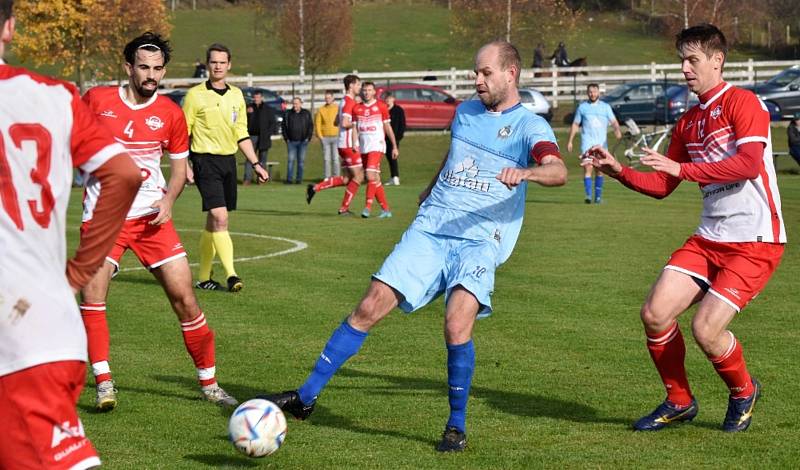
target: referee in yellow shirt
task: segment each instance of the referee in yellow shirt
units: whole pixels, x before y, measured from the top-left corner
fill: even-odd
[[[209,80],[190,89],[185,98],[183,109],[191,138],[190,157],[193,177],[202,197],[202,209],[207,212],[206,225],[200,240],[200,264],[196,288],[211,290],[223,290],[222,286],[211,278],[212,261],[216,253],[219,257],[227,276],[227,287],[230,292],[239,292],[244,285],[234,269],[233,243],[228,231],[228,212],[236,209],[237,197],[237,168],[235,154],[239,148],[257,172],[260,183],[270,180],[268,173],[260,164],[250,139],[247,127],[246,105],[241,90],[226,83],[226,76],[231,67],[231,55],[228,47],[217,43],[208,48],[206,56]]]

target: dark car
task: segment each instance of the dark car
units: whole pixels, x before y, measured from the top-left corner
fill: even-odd
[[[445,129],[449,128],[458,105],[460,101],[442,89],[434,86],[413,84],[392,84],[394,85],[381,86],[376,89],[378,99],[385,100],[388,91],[395,97],[395,102],[403,108],[406,118],[406,124],[408,128],[427,129]]]
[[[772,103],[777,107],[782,119],[791,119],[795,113],[800,112],[800,65],[796,65],[784,70],[767,81],[754,86],[746,87],[754,92],[760,98],[768,104]]]
[[[666,89],[679,84],[675,82],[655,81],[653,82],[631,82],[618,86],[600,98],[611,106],[617,120],[621,123],[631,118],[638,123],[654,123],[655,119],[654,109],[657,97],[664,95]]]
[[[699,103],[699,99],[694,93],[690,92],[688,86],[684,85],[675,85],[668,88],[665,94],[657,97],[654,106],[654,122],[659,124],[670,123],[674,123],[691,107]],[[665,103],[667,104],[665,110]]]
[[[261,92],[265,103],[274,109],[278,124],[276,134],[280,134],[284,113],[287,107],[285,100],[275,92],[266,88],[256,87],[245,87],[241,89],[244,95],[245,101],[248,106],[253,103],[253,94],[257,91]],[[182,107],[188,89],[167,89],[160,92]]]
[[[654,111],[654,120],[656,124],[674,123],[690,108],[700,102],[695,94],[689,91],[688,86],[684,85],[676,85],[667,89],[665,95],[659,96],[656,100]],[[775,103],[767,101],[765,104],[769,113],[771,121],[777,121],[781,120],[780,110]],[[665,100],[667,103],[667,110],[665,111],[664,106]]]

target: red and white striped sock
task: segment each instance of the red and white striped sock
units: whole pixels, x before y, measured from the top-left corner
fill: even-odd
[[[325,179],[314,186],[314,191],[317,192],[327,189],[335,187],[344,186],[344,178],[341,176],[333,176]]]
[[[374,199],[376,191],[377,186],[375,181],[368,181],[366,192],[365,209],[370,210],[372,206]]]
[[[98,303],[81,303],[80,306],[81,315],[87,335],[88,349],[88,353],[95,381],[97,383],[112,379],[109,364],[110,336],[106,316],[106,302]]]
[[[667,392],[667,399],[678,406],[687,406],[691,404],[692,397],[684,365],[685,355],[685,343],[679,326],[676,321],[672,326],[665,330],[656,334],[647,333],[647,346],[653,361],[661,377]]]
[[[347,185],[340,209],[339,210],[340,212],[344,212],[348,210],[351,203],[353,199],[359,190],[360,184],[354,180],[351,180]]]
[[[215,349],[214,332],[209,327],[202,311],[198,316],[189,321],[181,323],[181,327],[184,341],[186,348],[194,363],[201,386],[213,385],[216,381],[215,374]]]
[[[381,182],[377,180],[376,185],[376,191],[375,195],[383,211],[389,211],[389,207],[387,199],[386,200],[385,190]]]
[[[752,395],[754,388],[751,377],[746,366],[741,345],[736,339],[732,332],[728,331],[731,339],[731,343],[725,353],[717,357],[709,358],[716,371],[726,384],[730,391],[730,395],[734,398],[746,398]]]

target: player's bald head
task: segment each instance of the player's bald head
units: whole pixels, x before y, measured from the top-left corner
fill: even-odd
[[[484,54],[484,58],[496,57],[496,62],[500,69],[505,71],[512,67],[514,68],[515,80],[518,85],[519,81],[521,68],[521,58],[518,50],[514,45],[507,41],[503,40],[494,40],[482,46],[476,54],[475,59],[476,67],[480,57]]]

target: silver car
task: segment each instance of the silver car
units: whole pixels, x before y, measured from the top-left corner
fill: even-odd
[[[531,111],[541,116],[549,122],[552,120],[552,112],[549,103],[543,94],[536,90],[531,88],[520,88],[519,91],[522,106]],[[474,100],[478,99],[477,93],[472,94],[468,100]]]

